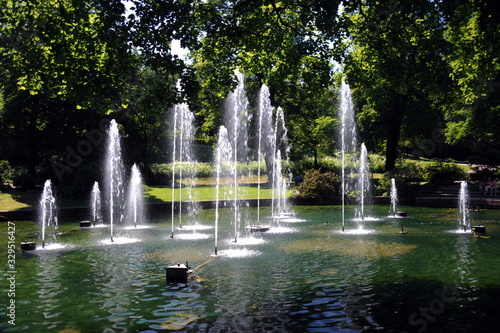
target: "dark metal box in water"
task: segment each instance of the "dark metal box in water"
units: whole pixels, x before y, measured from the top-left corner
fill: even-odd
[[[187,266],[183,264],[176,264],[178,265],[167,266],[166,269],[166,278],[167,282],[187,282],[188,273],[188,269],[189,270]]]

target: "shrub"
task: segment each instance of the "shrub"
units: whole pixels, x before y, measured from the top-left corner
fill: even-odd
[[[296,187],[297,193],[296,198],[313,199],[325,199],[332,198],[336,196],[338,192],[338,176],[331,172],[327,172],[323,173],[320,171],[315,169],[311,169],[305,172],[304,180]]]
[[[438,162],[428,166],[425,170],[425,179],[430,183],[443,185],[448,184],[452,184],[454,181],[463,180],[465,176],[464,170],[457,165],[452,163],[446,163]]]
[[[26,168],[19,168],[14,171],[12,178],[14,185],[15,186],[24,190],[29,189],[34,187],[36,181],[29,176]]]
[[[492,178],[498,177],[500,174],[500,170],[499,168],[495,166],[490,166],[480,165],[478,166],[474,166],[470,175],[471,180],[477,181],[481,180],[485,180],[491,177]]]
[[[8,182],[12,180],[12,170],[8,161],[4,160],[0,160],[0,184],[3,184],[4,182]]]

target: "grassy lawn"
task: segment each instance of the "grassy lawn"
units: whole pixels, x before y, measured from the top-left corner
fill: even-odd
[[[197,178],[193,179],[187,178],[182,181],[183,184],[186,185],[190,184],[194,182],[197,186],[208,185],[216,186],[216,179],[211,177],[209,178]],[[249,175],[251,176],[239,177],[238,182],[240,184],[252,184],[256,186],[258,183],[258,175]],[[234,179],[232,178],[220,178],[220,184],[229,184],[233,183]],[[260,183],[265,184],[268,178],[267,175],[262,175],[261,178]]]
[[[0,192],[0,211],[5,210],[32,209],[37,207],[40,196],[40,191],[29,192],[12,190],[14,191]],[[205,185],[191,188],[183,187],[180,191],[177,187],[174,191],[174,200],[177,201],[181,199],[185,201],[189,200],[190,192],[193,200],[205,201],[216,199],[216,187],[213,185],[207,185],[212,182],[206,178]],[[172,188],[165,186],[145,186],[144,194],[146,203],[158,203],[171,202],[172,198]],[[253,184],[252,186],[241,186],[238,190],[238,197],[242,199],[256,199],[259,197],[257,185]],[[60,207],[78,207],[90,205],[88,200],[76,200],[64,198],[57,198],[57,205]],[[226,192],[226,199],[233,199],[232,186],[221,186],[220,191],[220,199],[224,199],[224,192]],[[261,184],[260,197],[262,199],[272,198],[272,190],[264,184]]]
[[[24,209],[29,208],[36,207],[38,199],[38,194],[18,191],[10,191],[6,193],[0,191],[0,210],[11,210]]]
[[[174,200],[176,201],[180,200],[182,195],[182,200],[189,200],[189,194],[190,192],[194,200],[203,201],[215,200],[216,196],[216,186],[200,186],[198,187],[188,188],[184,187],[180,191],[177,187],[174,191]],[[145,195],[147,203],[171,202],[172,198],[172,189],[169,187],[152,187],[146,186]],[[257,199],[259,196],[257,186],[242,186],[238,188],[238,197],[242,199]],[[221,186],[220,191],[220,199],[224,198],[224,192],[227,194],[226,198],[231,200],[233,194],[231,185],[227,187]],[[265,199],[272,198],[272,190],[264,186],[261,186],[260,195],[260,199]]]

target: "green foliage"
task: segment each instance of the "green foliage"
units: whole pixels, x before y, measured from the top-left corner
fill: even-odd
[[[296,161],[290,162],[290,169],[294,175],[304,175],[308,169],[317,169],[325,171],[323,172],[329,171],[337,174],[341,172],[342,162],[341,157],[326,156],[319,158],[315,162],[313,157],[303,158]],[[372,172],[379,173],[384,169],[385,157],[377,154],[369,154],[369,165]],[[351,156],[346,153],[345,164],[345,169],[356,168],[356,164],[352,161],[356,160]]]
[[[424,179],[424,170],[416,163],[404,160],[399,160],[394,169],[390,171],[384,173],[383,178],[378,181],[377,190],[377,195],[389,195],[391,190],[392,182],[392,178],[394,178],[396,183],[397,188],[399,193],[409,192],[415,188],[418,184],[412,184],[412,182],[416,182],[420,181]]]
[[[343,77],[351,86],[355,100],[358,125],[364,141],[373,151],[387,157],[369,156],[373,172],[393,169],[399,154],[419,149],[418,143],[426,140],[438,143],[432,133],[442,129],[447,139],[431,152],[445,154],[450,144],[459,147],[452,153],[473,157],[476,162],[499,164],[500,126],[500,62],[497,50],[500,43],[500,11],[494,1],[395,1],[391,0],[333,1],[286,0],[280,1],[208,1],[132,0],[134,9],[127,19],[123,0],[4,0],[0,17],[0,92],[0,155],[16,168],[27,168],[12,178],[26,185],[36,182],[36,173],[46,172],[52,160],[64,161],[70,149],[75,151],[91,130],[102,130],[101,123],[109,117],[119,117],[122,125],[127,162],[136,161],[147,171],[152,163],[166,161],[165,143],[168,139],[166,114],[173,103],[186,102],[196,114],[197,142],[213,143],[222,120],[223,100],[235,86],[234,70],[238,69],[245,74],[247,96],[254,111],[257,92],[262,84],[269,85],[272,104],[284,110],[289,139],[293,147],[291,157],[295,174],[303,174],[312,167],[334,172],[341,167],[338,159],[328,157],[335,154],[338,105],[335,78]],[[102,147],[94,144],[92,153],[64,180],[69,184],[79,184],[92,176],[85,170],[97,165]],[[187,62],[170,53],[173,38],[191,50],[191,59]],[[204,146],[201,161],[209,163],[213,152]],[[168,177],[168,168],[155,167],[154,175]],[[256,173],[254,164],[238,167],[245,172]],[[209,167],[203,166],[199,174],[207,175]],[[182,89],[174,88],[179,78]]]
[[[369,157],[369,166],[371,170],[372,173],[380,173],[384,171],[386,159],[385,156],[384,156],[377,154],[369,154],[368,159]]]
[[[170,184],[173,176],[172,172],[175,171],[175,176],[176,178],[180,177],[180,172],[182,167],[182,177],[193,178],[193,177],[200,178],[213,177],[214,171],[210,163],[191,163],[183,162],[181,163],[176,163],[174,171],[172,163],[164,164],[153,164],[151,168],[153,176],[152,182],[159,184]]]
[[[338,173],[341,167],[341,163],[340,159],[332,157],[325,157],[318,159],[315,166],[313,157],[309,158],[304,158],[300,160],[291,162],[290,165],[291,170],[294,175],[305,175],[308,170],[315,169],[320,169],[326,172],[331,172]]]
[[[214,176],[215,170],[212,164],[208,163],[190,163],[184,162],[182,163],[176,163],[175,168],[175,178],[179,177],[181,168],[182,166],[182,176],[186,178],[209,178]],[[157,184],[170,184],[172,180],[172,175],[173,167],[171,162],[166,164],[153,164],[152,169],[153,179],[150,180]],[[237,163],[237,171],[239,175],[258,175],[258,161],[247,163]],[[261,175],[265,174],[267,170],[264,162],[262,160],[261,165]],[[233,166],[231,162],[223,167],[229,173]]]
[[[12,169],[10,166],[9,162],[5,160],[0,160],[0,185],[4,183],[12,180]]]
[[[474,166],[470,175],[471,180],[476,181],[485,181],[489,178],[495,178],[499,176],[500,176],[500,168],[497,166],[490,166],[480,165],[478,166]]]
[[[437,7],[429,1],[396,2],[392,1],[368,1],[348,3],[345,17],[351,37],[348,41],[351,49],[346,58],[345,66],[348,82],[351,86],[359,114],[358,123],[362,133],[370,133],[365,141],[370,147],[379,147],[384,150],[386,157],[385,171],[393,169],[399,153],[398,148],[402,140],[413,142],[412,138],[416,138],[438,126],[440,117],[431,107],[435,98],[434,94],[441,89],[437,83],[445,83],[448,76],[447,67],[442,58],[445,45],[442,34],[442,25]]]
[[[338,176],[331,172],[322,172],[316,169],[313,169],[306,171],[303,180],[295,189],[297,193],[296,198],[311,199],[329,199],[335,197],[337,194],[339,189]]]
[[[339,31],[336,27],[337,23],[335,19],[340,1],[316,2],[288,0],[277,2],[253,1],[231,2],[212,0],[198,3],[195,13],[195,20],[203,35],[193,53],[194,65],[201,88],[200,95],[201,106],[197,114],[203,119],[201,129],[208,139],[214,136],[222,120],[220,114],[223,98],[235,87],[234,70],[237,69],[246,75],[245,79],[248,84],[248,98],[251,104],[256,100],[257,87],[264,83],[269,86],[273,105],[284,108],[291,143],[300,154],[326,154],[331,152],[332,141],[330,135],[335,124],[335,108],[332,102],[335,97],[331,84],[331,57],[337,58],[340,50],[337,38],[333,38]]]
[[[12,178],[15,187],[25,190],[33,187],[34,186],[36,181],[29,175],[27,169],[25,168],[18,168],[14,170],[14,172]]]
[[[453,163],[447,163],[437,162],[426,167],[424,171],[425,176],[425,180],[429,182],[429,183],[442,185],[451,184],[455,181],[463,180],[465,176],[464,170],[457,165]]]

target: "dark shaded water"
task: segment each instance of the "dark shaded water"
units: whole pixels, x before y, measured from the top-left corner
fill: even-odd
[[[169,239],[171,228],[169,216],[152,218],[145,229],[122,230],[121,235],[139,241],[126,244],[108,244],[108,228],[80,230],[76,222],[62,223],[57,240],[64,248],[15,254],[15,297],[9,297],[9,267],[2,266],[2,296],[0,301],[1,331],[8,332],[165,332],[174,330],[192,332],[491,332],[500,327],[496,315],[500,309],[500,211],[473,212],[473,224],[486,224],[489,239],[453,232],[458,227],[456,210],[405,207],[409,218],[399,219],[385,217],[389,207],[375,206],[372,214],[378,220],[365,222],[366,234],[354,234],[355,223],[347,220],[345,233],[339,231],[340,207],[295,207],[296,216],[303,222],[285,223],[260,236],[261,244],[241,246],[230,245],[233,230],[230,211],[222,212],[218,248],[227,255],[213,259],[214,247],[213,229],[199,230],[195,236],[192,231],[177,231],[176,239]],[[182,284],[166,284],[165,279],[165,266],[186,260],[201,279]],[[17,243],[28,238],[36,239],[38,228],[33,222],[15,222]],[[7,223],[1,223],[1,255],[7,263]],[[15,326],[8,323],[10,310],[6,309],[11,299],[15,300]],[[203,224],[212,224],[214,211],[204,210],[201,219]],[[269,216],[270,208],[262,208],[261,216]],[[398,234],[403,223],[408,235]],[[256,216],[255,208],[242,215]]]

